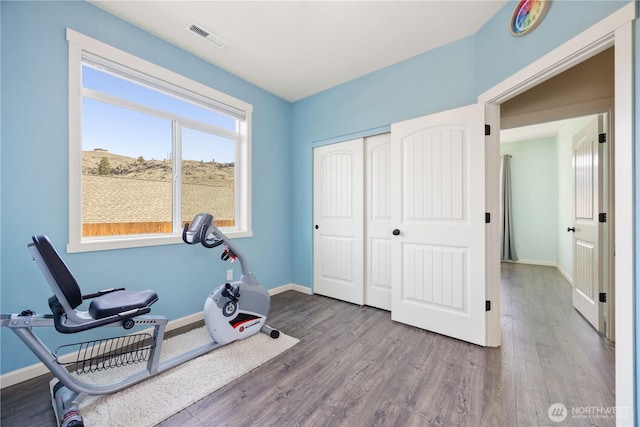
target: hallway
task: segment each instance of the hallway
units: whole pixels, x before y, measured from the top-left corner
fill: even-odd
[[[561,403],[567,408],[568,416],[563,425],[589,425],[589,420],[580,417],[596,412],[599,418],[591,421],[596,425],[615,425],[615,416],[602,412],[615,408],[615,344],[600,336],[572,306],[570,283],[553,267],[506,263],[502,263],[502,346],[505,399],[514,399],[513,403],[505,406],[518,408],[515,415],[518,425],[528,425],[532,414],[537,414],[538,424],[549,424],[547,411],[551,403]],[[513,420],[511,415],[507,421]]]

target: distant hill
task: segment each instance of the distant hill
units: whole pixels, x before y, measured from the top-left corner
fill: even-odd
[[[107,173],[100,173],[100,162],[108,162],[109,176],[142,180],[163,181],[171,181],[171,162],[166,160],[148,160],[141,158],[134,158],[113,153],[103,150],[98,149],[91,151],[83,151],[83,174],[90,175],[107,175]],[[234,164],[213,162],[193,161],[188,160],[183,162],[182,168],[183,172],[183,182],[189,184],[198,184],[225,187],[234,187]]]

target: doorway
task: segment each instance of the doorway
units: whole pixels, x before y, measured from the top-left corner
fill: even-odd
[[[614,205],[616,220],[614,227],[616,238],[616,253],[614,269],[617,282],[615,323],[616,327],[616,407],[625,409],[616,415],[620,424],[635,424],[635,377],[624,373],[635,372],[634,356],[635,336],[633,328],[634,322],[633,271],[634,259],[634,233],[627,230],[633,230],[634,201],[633,180],[628,178],[634,176],[633,159],[633,22],[635,18],[635,3],[630,3],[616,12],[479,96],[478,100],[499,109],[501,104],[597,54],[610,47],[615,46],[615,115],[613,127],[617,143],[614,160],[615,166],[616,199]],[[490,313],[488,338],[491,343],[500,342],[500,313]],[[498,249],[488,254],[490,269],[499,269]],[[500,302],[500,291],[495,279],[487,296]],[[487,195],[488,203],[495,207],[498,196],[497,179],[489,177],[490,181],[496,182],[495,194]],[[499,156],[496,155],[487,166],[495,169]]]
[[[555,267],[574,288],[576,296],[581,294],[579,287],[585,280],[575,278],[575,237],[584,231],[583,220],[576,230],[574,194],[584,194],[575,190],[572,147],[574,137],[588,124],[600,123],[605,126],[602,143],[595,142],[601,151],[601,160],[596,163],[602,170],[599,185],[600,203],[591,208],[590,217],[600,230],[599,245],[579,245],[578,249],[585,246],[601,254],[602,266],[595,264],[594,274],[600,275],[598,279],[589,281],[594,287],[590,300],[591,313],[586,313],[581,304],[575,305],[584,318],[590,318],[590,314],[597,315],[597,320],[592,322],[595,329],[610,340],[615,340],[615,324],[610,320],[614,311],[614,279],[611,268],[614,238],[610,225],[614,218],[608,205],[614,190],[610,184],[613,171],[609,166],[609,149],[613,143],[607,118],[608,114],[585,116],[505,130],[501,131],[501,155],[509,155],[512,166],[511,184],[512,188],[515,246],[519,263],[550,266]],[[592,137],[598,139],[600,133],[596,132]]]

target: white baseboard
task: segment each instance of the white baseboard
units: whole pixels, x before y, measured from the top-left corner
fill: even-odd
[[[554,262],[547,261],[529,260],[520,259],[516,261],[500,261],[503,262],[513,263],[520,264],[536,265],[545,266],[550,266],[555,267],[558,265]]]
[[[286,291],[292,290],[309,295],[312,295],[313,293],[311,289],[305,286],[304,286],[291,283],[275,288],[269,290],[269,294],[272,296]]]
[[[563,268],[558,265],[556,267],[557,269],[561,274],[569,283],[572,287],[573,285],[573,279]]]
[[[530,260],[520,260],[516,261],[500,261],[506,263],[524,264],[533,265],[548,266],[555,267],[566,280],[573,286],[573,280],[571,276],[562,268],[557,263],[553,262],[542,261]]]
[[[49,369],[42,363],[36,363],[36,364],[3,374],[0,378],[0,389],[6,388],[24,381],[49,373]],[[203,312],[197,312],[168,322],[165,331],[167,332],[201,321],[204,317]],[[292,290],[310,295],[312,292],[310,288],[304,286],[293,284],[288,284],[269,290],[269,295],[275,295],[290,290]],[[76,353],[60,356],[61,363],[72,363],[75,359]],[[136,331],[136,333],[147,333],[151,334],[154,328],[149,328],[141,331]]]

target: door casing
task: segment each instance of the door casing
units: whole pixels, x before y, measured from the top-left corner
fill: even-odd
[[[636,14],[636,2],[631,2],[575,37],[480,95],[477,100],[496,107],[499,115],[500,104],[610,47],[615,46],[614,68],[615,90],[615,114],[613,129],[616,136],[616,145],[614,156],[615,203],[613,207],[616,219],[613,233],[616,237],[616,251],[614,270],[616,280],[615,299],[616,350],[616,407],[625,409],[615,413],[620,425],[635,425],[635,376],[627,374],[635,372],[634,353],[635,344],[634,325],[634,304],[633,285],[635,281],[633,267],[635,230],[633,226],[633,202],[634,198],[633,183],[634,172],[633,163],[633,61],[634,49],[633,24]],[[501,332],[498,303],[488,319],[487,343],[499,341]],[[497,268],[499,277],[499,257],[487,251],[489,268]],[[487,292],[499,295],[500,280],[488,282]],[[487,184],[487,189],[497,194],[499,186]],[[493,236],[499,239],[499,232]],[[493,197],[487,193],[488,200]]]

